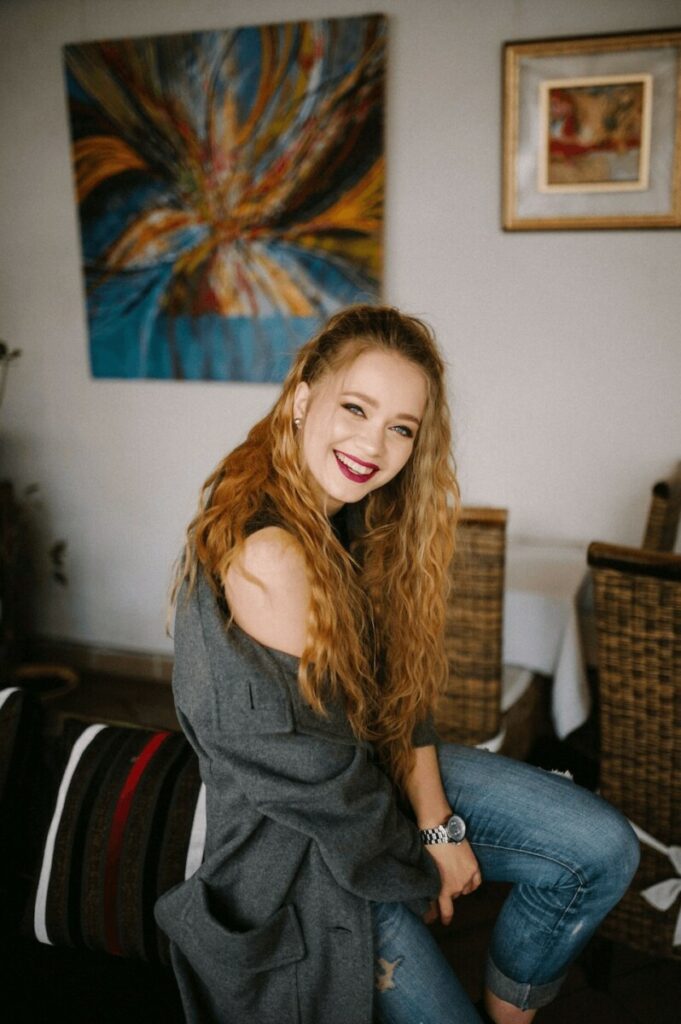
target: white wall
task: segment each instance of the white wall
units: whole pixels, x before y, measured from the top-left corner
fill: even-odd
[[[437,330],[450,362],[458,460],[466,502],[508,506],[511,533],[587,542],[594,537],[635,544],[641,536],[650,485],[681,456],[681,232],[667,231],[502,233],[500,226],[501,45],[504,40],[668,27],[681,23],[681,2],[668,0],[385,0],[375,6],[390,15],[387,220],[385,298],[429,319]],[[44,534],[69,540],[67,591],[45,579],[38,595],[41,632],[76,640],[161,651],[170,647],[163,633],[164,597],[169,571],[202,482],[215,462],[273,402],[274,386],[99,380],[89,378],[75,203],[73,198],[61,49],[65,42],[367,12],[373,5],[350,0],[155,0],[0,0],[1,77],[0,118],[0,336],[24,351],[13,369],[0,425],[1,471],[21,486],[37,480],[42,488]]]

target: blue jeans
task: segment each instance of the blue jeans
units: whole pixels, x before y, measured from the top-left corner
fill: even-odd
[[[625,818],[602,799],[564,777],[486,751],[444,743],[438,749],[442,779],[450,805],[467,820],[469,838],[484,879],[514,883],[493,929],[484,982],[495,995],[521,1008],[538,1008],[550,1002],[558,991],[568,967],[593,934],[603,917],[622,898],[639,863],[638,841]],[[372,903],[376,961],[375,1016],[383,1024],[479,1024],[479,1017],[425,923],[403,903]]]

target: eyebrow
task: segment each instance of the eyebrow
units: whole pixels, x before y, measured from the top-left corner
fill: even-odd
[[[364,402],[374,408],[377,408],[378,404],[374,399],[362,393],[353,391],[342,392],[343,397],[353,397],[361,399]],[[420,426],[420,420],[412,414],[408,413],[400,413],[394,418],[409,420]]]

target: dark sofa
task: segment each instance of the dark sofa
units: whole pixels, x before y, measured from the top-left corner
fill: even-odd
[[[2,1020],[10,1024],[61,1021],[88,1024],[179,1024],[184,1019],[168,958],[167,942],[154,923],[153,906],[158,895],[184,877],[200,787],[196,758],[182,734],[101,723],[101,727],[69,719],[58,736],[46,731],[41,705],[20,688],[0,688],[0,959],[2,978]]]

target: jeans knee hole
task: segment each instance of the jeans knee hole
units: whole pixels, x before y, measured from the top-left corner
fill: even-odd
[[[375,988],[381,992],[396,988],[394,977],[396,969],[402,961],[404,957],[398,957],[395,961],[390,961],[382,957],[376,959],[375,978]]]

